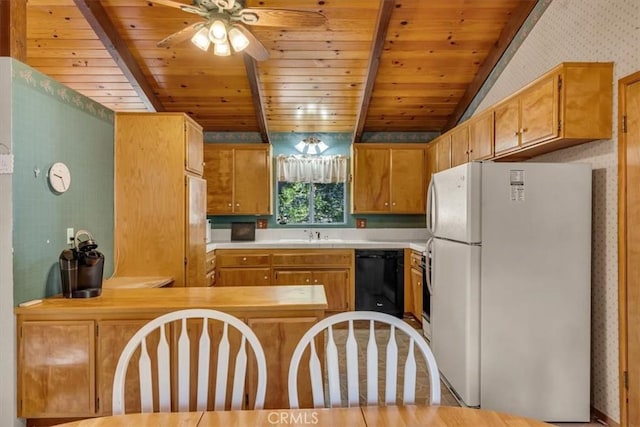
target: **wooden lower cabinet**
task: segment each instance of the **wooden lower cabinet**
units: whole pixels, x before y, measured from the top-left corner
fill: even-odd
[[[149,319],[139,320],[109,320],[97,322],[97,359],[101,368],[97,371],[97,384],[99,403],[97,414],[103,416],[110,415],[112,406],[112,386],[115,372],[120,355],[129,340]],[[129,392],[125,394],[125,412],[140,412],[139,386],[137,365],[138,355],[136,354],[130,363],[126,378],[126,388]],[[151,340],[147,343],[151,345]]]
[[[18,366],[18,416],[26,418],[35,417],[87,417],[96,415],[96,399],[95,376],[96,371],[95,334],[94,322],[90,320],[70,321],[34,321],[22,323],[19,327]]]
[[[266,393],[264,409],[289,408],[288,385],[288,377],[289,361],[297,344],[306,331],[320,319],[313,317],[289,318],[288,319],[274,318],[249,319],[247,323],[254,331],[262,343],[280,341],[278,351],[270,352],[266,357],[268,377],[267,382],[269,390],[279,390],[279,393]],[[311,393],[304,393],[309,388],[303,384],[309,384],[308,353],[301,361],[298,376],[298,387],[301,391],[299,404],[301,408],[313,408],[313,403]],[[256,389],[253,382],[257,377],[251,370],[255,363],[249,363],[249,381],[247,385],[248,390]],[[249,398],[249,408],[253,405],[252,398]]]
[[[411,288],[413,299],[413,305],[411,313],[417,320],[421,322],[422,317],[423,305],[423,287],[422,283],[423,279],[423,275],[422,270],[418,269],[412,267],[410,271]]]
[[[274,271],[273,285],[281,285],[320,284],[324,286],[328,305],[327,311],[345,311],[349,310],[349,279],[350,275],[348,269],[341,269],[329,270],[325,269],[313,270],[290,270],[278,269]]]
[[[324,317],[326,304],[318,293],[318,286],[309,285],[308,295],[300,295],[307,287],[301,287],[290,298],[276,287],[247,287],[237,291],[226,288],[168,288],[162,291],[147,289],[121,291],[122,298],[112,291],[104,290],[101,298],[94,301],[90,312],[70,301],[58,298],[45,299],[41,307],[17,308],[18,353],[17,416],[28,419],[27,425],[50,426],[73,419],[111,415],[113,378],[122,349],[139,328],[152,319],[169,311],[193,307],[219,309],[237,317],[249,325],[258,336],[267,358],[268,376],[265,409],[288,408],[287,383],[288,367],[294,347],[309,327]],[[126,412],[140,412],[137,363],[138,351],[129,364],[126,382]],[[246,385],[247,403],[253,405],[256,383],[256,367],[254,353],[247,349],[250,360]],[[211,346],[216,349],[222,334],[220,324],[210,323]],[[176,346],[181,328],[180,324],[172,324],[167,330],[170,346]],[[152,370],[156,364],[153,354],[159,340],[159,332],[147,337],[147,345],[150,350]],[[202,326],[201,322],[188,322],[188,333],[195,346]],[[194,355],[191,364],[192,407],[195,411],[196,364]],[[229,337],[232,354],[239,346],[240,340],[238,332],[230,328]],[[139,302],[135,308],[124,308],[131,300],[148,302],[148,307]],[[177,384],[177,368],[172,366],[172,384]],[[310,394],[308,381],[301,383],[302,392]],[[232,301],[233,308],[225,309],[225,301]],[[215,372],[216,360],[214,355],[210,365]],[[310,398],[301,402],[311,408]],[[242,292],[241,303],[237,298],[238,292]],[[229,393],[232,384],[229,380]]]

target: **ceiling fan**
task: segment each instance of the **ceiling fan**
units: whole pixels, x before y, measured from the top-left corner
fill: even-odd
[[[318,12],[273,8],[244,8],[240,0],[193,0],[193,4],[189,5],[171,0],[148,0],[149,2],[175,8],[201,16],[204,20],[192,24],[177,32],[170,35],[156,44],[160,47],[168,47],[190,39],[196,46],[205,51],[214,43],[214,54],[221,56],[228,56],[233,51],[244,51],[258,61],[266,60],[269,56],[268,51],[246,26],[248,25],[282,27],[316,27],[324,24],[326,19],[324,15]]]

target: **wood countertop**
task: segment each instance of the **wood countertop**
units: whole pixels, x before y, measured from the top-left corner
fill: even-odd
[[[131,276],[117,276],[104,280],[102,285],[103,289],[123,289],[146,288],[155,288],[167,286],[173,283],[174,279],[170,277],[150,276],[139,277]]]
[[[290,310],[325,310],[328,305],[323,285],[304,285],[302,286],[257,286],[235,287],[175,288],[104,289],[100,297],[81,299],[70,299],[59,296],[44,299],[40,302],[26,307],[16,307],[13,312],[17,315],[76,314],[92,314],[96,315],[116,312],[120,314],[168,311],[190,308],[208,308],[224,311],[262,311],[275,308],[279,311]]]

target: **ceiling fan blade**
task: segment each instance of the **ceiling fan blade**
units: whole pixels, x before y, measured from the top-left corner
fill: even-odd
[[[162,5],[174,8],[180,9],[183,11],[192,13],[197,14],[202,16],[206,16],[209,11],[205,8],[182,3],[170,0],[147,0],[148,2]]]
[[[269,58],[269,52],[261,42],[253,35],[251,31],[242,25],[236,24],[232,26],[242,32],[249,41],[249,45],[242,51],[245,52],[251,56],[258,61],[263,61]]]
[[[308,27],[315,27],[323,25],[326,21],[326,17],[322,13],[309,11],[292,10],[284,9],[254,8],[246,8],[239,11],[238,14],[242,23],[250,25],[284,27],[297,27],[301,28]]]
[[[197,22],[188,26],[183,29],[168,36],[156,44],[159,47],[167,47],[167,48],[191,38],[196,32],[206,25],[206,21],[200,21],[202,22]]]

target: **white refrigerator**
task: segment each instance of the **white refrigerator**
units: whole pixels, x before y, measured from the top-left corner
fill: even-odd
[[[589,164],[471,162],[434,174],[428,193],[427,227],[433,236],[428,245],[432,251],[431,345],[443,379],[464,405],[505,412],[547,421],[588,422],[590,409],[591,168]]]

